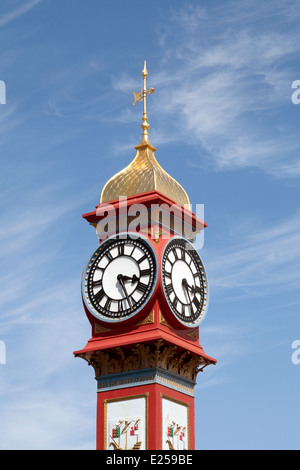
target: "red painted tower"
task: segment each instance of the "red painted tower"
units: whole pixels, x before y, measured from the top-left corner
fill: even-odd
[[[146,88],[146,63],[143,70],[144,87],[135,96],[134,104],[138,101],[143,101],[142,140],[136,147],[136,155],[132,163],[108,181],[102,190],[100,202],[94,211],[83,216],[96,230],[100,242],[87,263],[82,276],[82,296],[84,308],[92,330],[92,336],[84,348],[74,352],[74,356],[84,358],[94,369],[97,382],[97,449],[140,450],[186,450],[195,448],[194,399],[194,388],[198,372],[210,364],[216,363],[215,359],[206,355],[199,343],[199,326],[206,314],[208,302],[208,289],[206,273],[201,259],[193,244],[194,237],[207,225],[190,211],[190,200],[182,186],[163,170],[155,158],[155,149],[149,141],[148,132],[149,127],[146,109],[146,97],[155,90]]]

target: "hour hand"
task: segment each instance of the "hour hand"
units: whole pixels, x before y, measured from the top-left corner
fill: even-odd
[[[121,274],[119,275],[118,276],[119,283],[121,281],[125,282],[127,281],[131,281],[133,283],[137,282],[139,279],[135,274],[131,277],[124,275]]]

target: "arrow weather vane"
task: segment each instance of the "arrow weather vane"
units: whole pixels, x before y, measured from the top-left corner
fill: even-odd
[[[149,90],[147,90],[146,83],[146,79],[148,75],[148,72],[146,68],[146,61],[144,61],[144,68],[142,72],[143,82],[144,80],[144,85],[140,92],[138,93],[133,92],[134,98],[133,106],[135,106],[136,102],[139,101],[143,101],[143,114],[142,121],[143,137],[142,141],[144,142],[148,142],[148,130],[150,126],[148,122],[147,114],[146,109],[146,97],[155,91],[155,89],[150,87],[149,86]]]

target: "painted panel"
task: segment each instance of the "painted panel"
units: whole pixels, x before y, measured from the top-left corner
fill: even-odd
[[[162,399],[162,450],[188,450],[190,446],[190,428],[189,405],[179,401],[163,396]]]
[[[105,401],[104,438],[104,448],[108,450],[147,450],[146,437],[147,415],[147,396],[135,397],[128,397],[109,400]]]

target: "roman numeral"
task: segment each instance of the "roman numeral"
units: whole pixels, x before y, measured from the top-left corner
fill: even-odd
[[[105,304],[104,308],[107,312],[108,310],[109,312],[110,308],[112,301],[110,298],[108,298]]]
[[[193,302],[197,310],[198,310],[198,309],[200,305],[200,303],[198,299],[196,298],[198,297],[194,297]]]
[[[176,296],[173,302],[173,305],[174,309],[178,310],[180,309],[177,309],[177,305],[179,301],[177,297]]]
[[[133,257],[133,254],[136,248],[135,246],[134,246],[129,256],[132,257]]]
[[[166,292],[169,297],[173,291],[173,287],[171,283],[167,285],[166,288]]]
[[[188,313],[185,313],[186,316],[191,316],[193,313],[193,308],[192,304],[188,304],[187,309],[188,309]]]
[[[140,265],[146,258],[147,260],[147,256],[146,253],[143,257],[136,261],[139,263]]]
[[[109,260],[110,261],[114,260],[113,259],[113,257],[109,251],[106,253],[106,256]]]
[[[139,281],[137,286],[136,289],[141,292],[144,293],[147,291],[148,287],[147,285]]]
[[[177,247],[172,250],[175,258],[175,262],[179,260],[181,260],[185,261],[185,253],[184,249],[180,247]],[[179,255],[178,253],[179,250]]]
[[[134,308],[134,307],[137,302],[133,297],[129,297],[130,303],[130,307],[133,308]]]
[[[124,254],[124,244],[119,244],[118,247],[118,254],[119,256],[123,256]]]
[[[164,273],[165,277],[169,279],[171,279],[171,272],[169,272],[165,270]]]
[[[97,287],[101,287],[102,285],[102,279],[95,281],[92,282],[92,286],[93,288]]]
[[[128,305],[127,309],[132,307],[132,301],[133,301],[132,297],[128,297],[130,296],[127,297],[121,301],[125,301],[126,300]]]
[[[202,292],[202,288],[201,287],[196,285],[194,288],[194,292],[201,294]]]
[[[151,274],[151,269],[144,269],[146,270],[141,270],[140,273],[140,277],[146,276],[150,276]]]
[[[98,266],[97,265],[95,269],[98,270],[102,271],[103,272],[105,268]]]
[[[103,289],[101,289],[96,293],[98,294],[95,294],[94,298],[96,302],[100,303],[101,301],[106,295]]]

